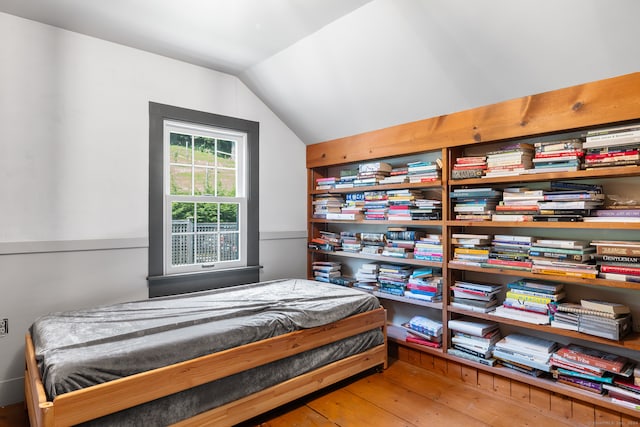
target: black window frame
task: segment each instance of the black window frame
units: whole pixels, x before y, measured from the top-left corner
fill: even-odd
[[[148,275],[149,298],[212,289],[260,281],[259,280],[259,122],[257,122],[152,102],[149,102],[149,229]],[[247,152],[245,169],[247,173],[246,183],[247,187],[247,266],[211,271],[164,275],[164,240],[165,236],[163,212],[164,196],[164,173],[163,138],[165,120],[179,121],[242,132],[247,135]]]

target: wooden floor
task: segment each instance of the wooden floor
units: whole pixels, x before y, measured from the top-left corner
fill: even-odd
[[[435,373],[402,361],[392,361],[388,369],[380,373],[371,372],[302,399],[282,408],[242,424],[242,427],[347,426],[385,427],[404,426],[503,426],[507,427],[526,426],[563,426],[572,425],[550,414],[546,414],[511,400]],[[20,427],[29,426],[22,404],[0,409],[0,427]]]

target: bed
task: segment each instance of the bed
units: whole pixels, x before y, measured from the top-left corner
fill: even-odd
[[[36,320],[26,336],[25,398],[31,426],[106,425],[143,425],[216,426],[233,425],[361,372],[376,367],[387,367],[385,312],[375,297],[359,290],[314,281],[290,279],[265,282],[201,292],[46,315]]]

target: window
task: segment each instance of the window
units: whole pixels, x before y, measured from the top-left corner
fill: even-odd
[[[258,123],[159,104],[150,103],[149,226],[149,296],[165,295],[258,281]]]
[[[246,134],[167,120],[164,126],[165,182],[165,249],[164,258],[165,274],[212,269],[246,266],[246,229],[247,207],[245,194],[244,159]]]

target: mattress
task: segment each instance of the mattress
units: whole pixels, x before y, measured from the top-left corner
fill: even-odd
[[[36,355],[48,398],[53,399],[57,395],[167,365],[301,329],[324,325],[352,315],[381,307],[377,298],[361,291],[315,281],[288,279],[239,286],[214,290],[45,315],[30,327]],[[115,414],[94,425],[135,425],[139,422],[155,424],[152,420],[160,408],[168,409],[162,423],[175,421],[253,392],[339,359],[383,343],[382,331],[370,331],[363,334],[226,378],[137,407],[136,414]]]

